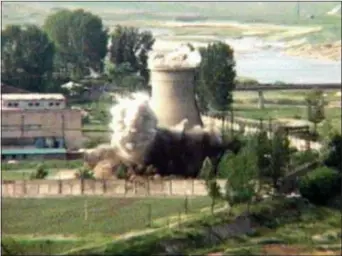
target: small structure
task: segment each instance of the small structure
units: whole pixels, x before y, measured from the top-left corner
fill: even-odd
[[[1,101],[1,135],[2,159],[13,159],[33,157],[51,156],[60,158],[65,157],[68,149],[76,149],[80,147],[82,142],[82,133],[81,112],[78,110],[66,108],[66,98],[61,94],[28,94],[3,94]]]

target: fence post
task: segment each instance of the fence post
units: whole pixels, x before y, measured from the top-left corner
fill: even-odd
[[[193,196],[195,192],[194,191],[194,181],[196,180],[192,179],[192,194]]]
[[[127,191],[127,179],[125,179],[124,182],[124,194],[126,197]]]
[[[84,220],[87,221],[88,219],[88,206],[87,199],[85,199],[84,206]]]
[[[133,182],[133,186],[134,194],[137,195],[137,182],[135,179]]]
[[[147,226],[150,227],[152,227],[152,206],[151,204],[147,204],[147,208],[148,220],[147,219],[148,223]]]
[[[271,138],[271,134],[273,130],[272,118],[270,116],[269,121],[269,132]]]
[[[185,214],[188,214],[188,196],[186,195],[184,204],[185,210]]]
[[[151,179],[147,178],[147,194],[150,195],[150,180]]]
[[[23,194],[26,195],[27,193],[26,181],[24,178],[23,183]]]
[[[263,131],[263,118],[260,118],[259,121],[259,128],[260,132]]]
[[[180,229],[181,226],[181,212],[179,212],[178,215],[178,225]]]
[[[106,185],[106,181],[104,177],[104,173],[102,179],[103,190],[103,194],[106,194],[107,189]]]
[[[165,188],[165,184],[163,179],[161,180],[162,184],[162,193],[164,196],[165,197],[166,197]]]
[[[92,188],[93,186],[93,195],[96,194],[96,179],[92,179],[93,184]]]
[[[172,195],[172,179],[170,179],[170,183],[169,187],[170,195]]]
[[[58,193],[61,194],[62,194],[62,181],[60,178],[58,181]]]
[[[84,178],[81,176],[80,182],[81,186],[81,193],[83,196],[84,192]]]

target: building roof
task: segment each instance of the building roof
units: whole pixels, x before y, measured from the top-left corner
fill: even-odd
[[[1,84],[1,93],[29,93],[31,92],[20,88],[19,88],[12,86],[2,83]]]
[[[61,94],[50,94],[32,93],[23,94],[13,93],[10,94],[2,94],[2,100],[65,100],[65,97]]]

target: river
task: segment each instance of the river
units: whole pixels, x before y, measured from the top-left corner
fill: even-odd
[[[236,71],[238,76],[253,78],[262,83],[272,83],[276,82],[295,83],[341,83],[341,61],[335,61],[312,59],[306,57],[290,56],[283,53],[284,46],[284,42],[267,42],[255,37],[246,37],[238,39],[226,38],[219,38],[230,45],[234,50],[236,65]],[[172,35],[172,30],[165,29],[145,28],[151,31],[157,39],[156,42],[165,47],[165,44],[171,48],[177,45],[176,41],[165,41],[157,38],[167,35]],[[196,43],[196,41],[191,41],[191,43]]]

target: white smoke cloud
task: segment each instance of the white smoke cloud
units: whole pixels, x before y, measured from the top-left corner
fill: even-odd
[[[111,145],[118,149],[118,154],[125,159],[135,162],[141,162],[146,152],[153,143],[157,130],[157,119],[155,114],[152,110],[149,103],[149,96],[144,93],[134,93],[129,96],[116,99],[119,102],[114,106],[111,109],[112,120],[110,124],[110,128],[113,132],[111,140]]]
[[[173,51],[169,52],[163,52],[153,51],[149,56],[148,63],[149,69],[168,68],[195,68],[199,66],[201,61],[201,56],[198,50],[191,49],[189,45],[182,45]]]

